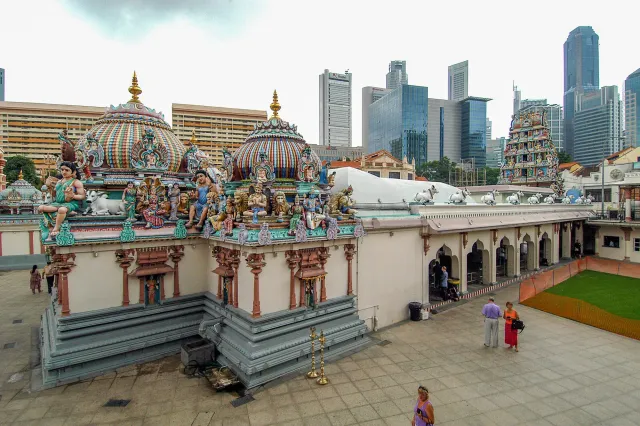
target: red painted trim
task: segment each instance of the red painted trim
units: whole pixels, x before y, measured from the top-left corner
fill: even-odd
[[[34,232],[35,231],[32,230],[28,231],[29,235],[29,254],[32,255],[34,254],[34,250],[33,237]]]

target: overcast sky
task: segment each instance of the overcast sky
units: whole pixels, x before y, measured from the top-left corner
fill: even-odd
[[[600,37],[600,85],[618,85],[622,94],[624,78],[640,67],[636,20],[618,12],[628,10],[629,1],[555,1],[517,2],[505,0],[473,1],[387,1],[235,0],[4,0],[0,8],[0,68],[6,68],[6,100],[101,106],[126,102],[132,71],[136,69],[143,92],[141,100],[171,119],[171,102],[267,110],[273,89],[279,92],[283,118],[296,124],[309,143],[318,143],[318,75],[326,68],[339,73],[349,69],[353,74],[353,145],[361,145],[361,87],[370,85],[384,87],[389,60],[406,60],[410,84],[429,86],[429,97],[447,99],[447,65],[469,59],[469,95],[493,98],[488,105],[488,116],[493,122],[493,137],[507,135],[512,109],[512,83],[514,79],[524,98],[548,98],[549,102],[562,104],[563,76],[563,44],[569,32],[578,25],[591,25]]]

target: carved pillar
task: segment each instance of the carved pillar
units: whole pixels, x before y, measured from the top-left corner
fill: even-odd
[[[179,245],[177,246],[173,246],[169,248],[170,252],[169,255],[174,264],[174,282],[173,297],[177,297],[180,296],[179,266],[179,262],[184,256],[184,245]]]
[[[294,250],[290,250],[285,253],[287,261],[288,266],[290,270],[290,304],[289,309],[291,310],[296,308],[295,285],[295,274],[294,269],[299,265],[300,261],[300,256],[298,252]],[[301,301],[302,299],[302,293],[301,295]]]
[[[69,301],[68,280],[68,275],[72,269],[75,265],[74,261],[76,257],[74,253],[70,253],[61,255],[61,263],[59,267],[61,281],[61,285],[63,293],[62,298],[62,316],[68,316],[70,313]]]
[[[622,232],[623,230],[624,236],[624,261],[628,262],[630,259],[630,254],[633,253],[633,243],[631,237],[631,233],[633,229],[630,227],[621,227]]]
[[[134,251],[130,249],[123,249],[121,250],[117,250],[115,254],[116,256],[116,262],[119,264],[123,271],[123,293],[122,306],[129,306],[130,301],[129,298],[129,294],[128,269],[131,265],[134,259],[132,255],[133,255]]]
[[[327,247],[320,247],[318,255],[320,264],[322,269],[326,274],[325,265],[327,262],[329,257],[331,256]],[[326,301],[326,275],[324,275],[320,278],[321,282],[320,302]]]
[[[264,261],[264,254],[251,254],[247,256],[247,266],[251,268],[251,272],[254,276],[254,286],[253,305],[252,316],[255,318],[260,317],[261,313],[260,303],[259,280],[259,275],[262,271],[262,268],[267,264]]]
[[[158,284],[160,287],[160,300],[165,300],[164,281],[164,274],[160,275]]]
[[[231,250],[229,253],[229,259],[230,265],[233,269],[234,274],[233,283],[233,287],[232,291],[229,291],[230,297],[229,304],[236,308],[238,307],[238,270],[240,262],[240,250]]]
[[[348,263],[347,278],[347,295],[353,295],[352,271],[352,261],[354,256],[355,250],[355,244],[345,244],[344,247],[345,256]]]
[[[140,304],[144,304],[145,284],[145,277],[139,277],[139,289],[140,287],[139,294],[139,302]]]
[[[29,239],[29,254],[32,255],[34,254],[34,241],[33,243],[34,232],[35,231],[32,230],[28,231]]]

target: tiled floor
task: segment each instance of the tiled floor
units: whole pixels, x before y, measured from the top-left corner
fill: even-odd
[[[0,424],[29,425],[133,424],[170,425],[409,425],[419,383],[429,388],[438,426],[587,425],[628,426],[640,425],[640,342],[515,305],[528,327],[521,336],[521,352],[515,353],[502,348],[488,349],[482,345],[483,323],[479,312],[485,299],[479,299],[434,316],[430,321],[406,323],[380,333],[375,337],[393,342],[386,346],[375,346],[325,368],[331,383],[323,388],[301,376],[256,393],[254,401],[236,408],[229,403],[237,396],[226,393],[213,394],[204,379],[189,379],[180,374],[178,356],[134,367],[89,381],[39,392],[29,392],[29,358],[32,326],[37,326],[40,313],[47,302],[45,294],[32,296],[28,288],[26,273],[5,273],[0,276],[0,286],[3,296],[0,302]],[[507,299],[517,297],[517,286],[497,292],[498,301],[502,306]],[[109,398],[132,400],[125,408],[103,408]],[[10,376],[21,371],[26,373],[20,381],[9,383]],[[10,342],[17,342],[13,349],[1,349]],[[13,324],[14,319],[24,319],[22,324]]]

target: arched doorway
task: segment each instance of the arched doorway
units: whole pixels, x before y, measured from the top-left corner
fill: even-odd
[[[523,241],[520,245],[520,271],[535,271],[535,265],[534,261],[535,257],[534,247],[534,243],[529,235],[525,234]]]
[[[510,277],[515,275],[515,253],[514,248],[507,237],[504,237],[500,242],[499,246],[496,249],[496,278],[503,278]]]
[[[430,294],[437,295],[441,295],[441,268],[445,266],[450,280],[455,280],[459,279],[459,264],[458,257],[454,255],[451,250],[447,245],[443,245],[436,253],[436,259],[432,260],[429,265],[429,270],[431,289]]]
[[[468,284],[490,284],[491,280],[489,260],[489,252],[484,247],[483,243],[478,239],[472,246],[471,252],[467,254],[467,280]]]
[[[552,244],[550,239],[546,231],[541,238],[539,250],[539,267],[545,266],[549,266],[552,262]]]

